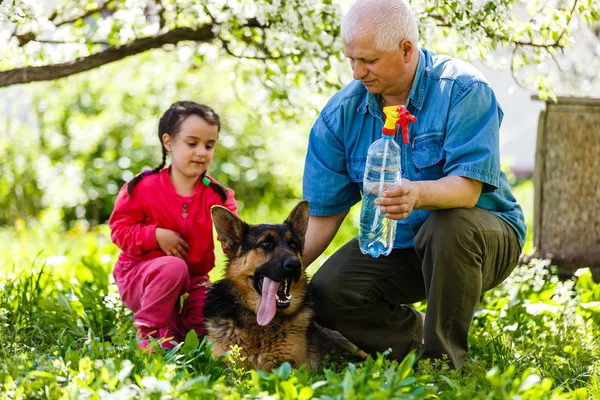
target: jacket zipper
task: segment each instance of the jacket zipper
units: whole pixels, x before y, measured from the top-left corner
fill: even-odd
[[[183,219],[183,229],[182,236],[187,234],[187,221],[189,214],[189,206],[188,204],[184,202],[183,204],[183,208],[181,216]]]
[[[188,215],[188,204],[184,203],[183,206],[183,210],[181,216],[183,219],[187,219]]]

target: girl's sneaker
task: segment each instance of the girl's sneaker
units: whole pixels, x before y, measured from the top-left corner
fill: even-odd
[[[155,350],[153,346],[156,342],[161,347],[165,349],[171,349],[178,345],[180,341],[172,331],[168,328],[160,328],[162,329],[145,332],[149,329],[140,329],[138,333],[138,350],[141,350],[155,354]]]

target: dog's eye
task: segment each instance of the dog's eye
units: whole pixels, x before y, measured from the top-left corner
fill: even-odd
[[[297,251],[298,247],[298,246],[295,242],[291,242],[293,243],[290,243],[290,247],[292,250]]]
[[[263,249],[267,249],[270,248],[271,244],[269,241],[263,241],[262,243],[261,241],[261,246]]]

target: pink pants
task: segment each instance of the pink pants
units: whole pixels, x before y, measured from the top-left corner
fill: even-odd
[[[113,275],[123,302],[128,308],[134,312],[134,323],[143,338],[152,332],[169,330],[176,340],[181,341],[192,328],[199,336],[205,334],[203,311],[206,295],[205,293],[209,283],[207,275],[199,275],[190,278],[187,264],[184,260],[171,256],[164,256],[152,260],[140,262],[118,262],[114,268]],[[179,298],[186,293],[182,306]]]

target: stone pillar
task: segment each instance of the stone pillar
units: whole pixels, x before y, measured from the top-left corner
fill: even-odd
[[[596,282],[600,282],[600,99],[559,97],[556,104],[549,99],[539,117],[534,177],[535,192],[534,209],[534,245],[536,249],[535,257],[551,259],[554,264],[567,269],[590,267]]]

